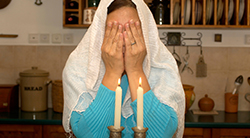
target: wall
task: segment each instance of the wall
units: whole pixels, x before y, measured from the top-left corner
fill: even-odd
[[[33,66],[38,66],[38,68],[50,72],[50,79],[55,80],[61,79],[61,73],[70,52],[74,49],[81,39],[87,29],[78,29],[62,28],[62,0],[42,0],[43,5],[37,6],[34,4],[35,0],[28,0],[16,1],[12,0],[9,6],[0,10],[0,33],[9,34],[18,34],[18,38],[0,38],[0,84],[15,84],[17,79],[19,78],[19,72],[29,69]],[[247,79],[250,75],[250,47],[244,43],[244,38],[245,34],[249,34],[249,30],[227,29],[160,29],[158,34],[162,37],[162,32],[185,32],[187,37],[197,37],[197,32],[201,32],[203,35],[202,40],[203,52],[206,64],[207,64],[207,77],[203,78],[197,78],[196,76],[185,71],[181,73],[181,77],[183,84],[189,84],[195,86],[196,99],[191,109],[198,109],[197,101],[206,94],[215,101],[215,110],[224,110],[224,94],[226,90],[231,91],[234,85],[234,81],[237,76],[243,75],[244,79],[243,85],[241,86],[239,96],[239,110],[250,111],[250,104],[244,98],[244,94],[250,91],[250,87],[247,83]],[[72,33],[74,36],[74,42],[70,44],[55,44],[51,42],[47,44],[38,43],[36,44],[32,44],[28,42],[28,34],[31,33],[48,33],[51,35],[57,33],[63,34],[68,33]],[[196,64],[198,60],[200,51],[198,47],[190,47],[189,50],[190,55],[189,64],[195,73],[196,69]],[[182,58],[186,51],[186,47],[177,47],[176,51]],[[222,42],[214,42],[214,33],[222,33]],[[49,107],[52,107],[51,98],[51,87],[50,85],[49,94]],[[173,47],[167,47],[172,53]]]

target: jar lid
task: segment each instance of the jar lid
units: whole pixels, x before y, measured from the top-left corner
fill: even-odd
[[[32,67],[32,69],[26,70],[22,72],[21,72],[18,74],[22,77],[45,77],[49,76],[49,72],[43,70],[39,70],[38,67]]]

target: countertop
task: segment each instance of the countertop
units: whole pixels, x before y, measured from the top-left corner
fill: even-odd
[[[250,111],[239,111],[236,113],[227,113],[224,111],[216,111],[219,113],[216,115],[195,115],[191,112],[193,111],[188,111],[185,116],[185,127],[194,127],[213,128],[250,128]]]
[[[0,124],[26,124],[43,125],[62,125],[62,113],[60,113],[54,112],[52,108],[50,108],[46,111],[40,112],[29,112],[21,111],[21,109],[17,110],[19,111],[7,112],[0,112]]]
[[[223,111],[218,111],[219,114],[215,115],[195,115],[191,112],[193,111],[188,111],[185,116],[185,127],[192,127],[213,128],[250,128],[250,111],[240,111],[237,113],[226,113]],[[54,112],[52,108],[50,108],[46,111],[42,112],[25,112],[20,110],[12,112],[0,112],[0,124],[24,124],[45,125],[62,125],[62,114],[60,113]]]

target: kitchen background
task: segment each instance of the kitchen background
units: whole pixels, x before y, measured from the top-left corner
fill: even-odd
[[[40,69],[47,70],[50,74],[49,78],[53,80],[61,80],[62,70],[69,55],[74,49],[80,41],[87,29],[88,28],[64,28],[62,24],[63,18],[62,14],[63,9],[62,0],[42,0],[43,4],[39,6],[34,4],[35,0],[12,0],[8,7],[0,10],[0,34],[16,34],[19,36],[15,38],[0,38],[0,84],[16,84],[16,81],[19,77],[19,72],[29,69],[33,66],[36,66]],[[201,32],[203,36],[201,37],[204,58],[207,65],[207,77],[196,77],[196,63],[198,62],[200,51],[200,47],[189,47],[189,51],[190,57],[188,61],[191,68],[194,72],[194,75],[186,71],[180,73],[183,84],[193,85],[196,98],[194,103],[190,109],[198,109],[198,100],[206,94],[215,101],[215,110],[224,110],[224,95],[225,91],[232,91],[234,85],[234,81],[239,75],[243,75],[244,81],[239,90],[239,110],[244,111],[250,111],[250,104],[244,98],[245,93],[250,93],[250,87],[247,82],[247,78],[250,77],[250,45],[245,42],[245,36],[250,35],[249,29],[164,29],[159,29],[159,34],[161,38],[163,32],[185,32],[187,37],[197,37],[197,33]],[[186,52],[186,47],[176,47],[176,53],[182,57]],[[222,42],[214,42],[214,34],[222,34]],[[51,86],[49,86],[49,97],[48,106],[52,108],[51,95]],[[37,42],[29,42],[31,35],[35,35],[37,38]],[[50,37],[48,37],[49,41],[41,41],[43,33]],[[52,35],[61,37],[60,41],[52,41]],[[65,41],[67,36],[71,36],[69,41]],[[174,47],[167,47],[172,52]]]

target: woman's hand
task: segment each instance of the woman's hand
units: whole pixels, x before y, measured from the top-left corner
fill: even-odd
[[[142,65],[146,55],[146,48],[142,32],[141,26],[139,21],[133,22],[135,21],[131,20],[126,24],[125,25],[125,30],[127,30],[123,32],[123,36],[124,36],[126,50],[125,55],[125,69],[127,74],[132,74],[136,73],[143,72],[143,68]]]
[[[106,68],[106,72],[111,73],[113,73],[119,76],[123,73],[124,69],[124,65],[122,49],[123,40],[122,31],[122,25],[119,25],[118,22],[114,21],[116,22],[109,22],[106,29],[103,44],[101,49],[102,53],[102,58],[104,62]]]
[[[143,70],[143,62],[147,53],[145,44],[142,32],[141,26],[139,21],[133,22],[135,21],[131,20],[125,26],[125,30],[126,30],[123,34],[125,42],[126,51],[125,52],[125,70],[127,74],[129,83],[129,87],[131,92],[131,100],[133,101],[138,98],[137,97],[137,89],[139,85],[139,79],[141,76],[142,80],[142,87],[144,91],[144,93],[148,92],[150,89],[147,79]]]
[[[124,62],[122,50],[123,41],[122,30],[122,25],[119,25],[118,22],[114,21],[113,23],[108,21],[106,29],[103,43],[101,48],[102,54],[101,56],[104,62],[106,70],[102,83],[104,85],[108,88],[114,91],[117,86],[118,77],[119,79],[124,71]]]

